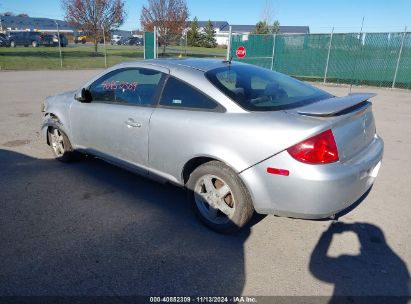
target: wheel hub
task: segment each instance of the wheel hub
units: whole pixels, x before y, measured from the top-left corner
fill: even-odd
[[[233,215],[235,208],[235,200],[231,189],[225,181],[216,176],[208,174],[203,176],[196,182],[194,191],[195,193],[195,201],[200,212],[209,220],[215,223],[221,224],[222,223],[228,222]]]

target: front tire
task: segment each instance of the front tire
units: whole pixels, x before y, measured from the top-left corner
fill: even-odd
[[[206,226],[219,233],[231,233],[236,231],[246,225],[251,219],[254,213],[254,210],[251,198],[244,184],[238,175],[230,168],[221,162],[215,161],[210,161],[198,167],[192,172],[186,185],[190,201],[192,201],[195,213]]]
[[[50,146],[56,159],[62,162],[69,162],[74,160],[75,158],[74,152],[72,148],[71,144],[68,138],[65,133],[63,133],[60,129],[56,128],[49,128],[48,133],[48,138]]]

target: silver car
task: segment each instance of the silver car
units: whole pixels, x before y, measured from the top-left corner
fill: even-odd
[[[379,170],[383,153],[383,141],[377,134],[370,99],[374,94],[354,94],[343,97],[336,97],[305,83],[279,73],[251,65],[227,61],[200,59],[176,59],[172,60],[136,61],[119,64],[105,71],[77,90],[46,98],[43,105],[44,117],[42,130],[57,160],[71,161],[79,152],[95,156],[143,175],[185,187],[193,204],[195,212],[206,225],[219,232],[231,232],[245,225],[251,218],[254,212],[309,219],[332,218],[355,203],[373,184]]]

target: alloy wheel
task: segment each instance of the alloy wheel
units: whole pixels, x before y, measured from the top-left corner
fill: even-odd
[[[223,224],[229,222],[235,211],[235,199],[232,190],[225,181],[215,175],[207,174],[198,179],[194,188],[194,198],[197,206],[202,215],[210,221],[216,224]]]
[[[57,129],[53,129],[53,130],[50,134],[51,145],[56,155],[59,157],[63,156],[64,152],[65,154],[64,139],[62,133]]]

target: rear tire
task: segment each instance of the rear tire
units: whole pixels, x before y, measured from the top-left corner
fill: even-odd
[[[68,138],[64,132],[57,128],[48,128],[48,140],[51,148],[56,159],[62,162],[72,162],[75,158],[75,153]]]
[[[188,199],[192,202],[195,213],[198,217],[206,226],[219,233],[232,233],[238,230],[247,224],[251,219],[254,213],[253,203],[249,194],[244,184],[238,175],[230,168],[221,162],[215,161],[210,161],[198,167],[192,172],[186,185],[188,192]]]

